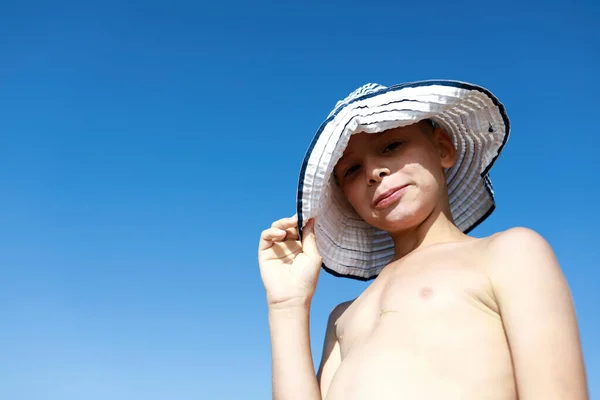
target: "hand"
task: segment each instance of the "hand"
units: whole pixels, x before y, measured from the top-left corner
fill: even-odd
[[[263,231],[260,238],[258,253],[258,258],[262,280],[266,291],[268,305],[283,308],[309,304],[315,291],[321,265],[321,257],[317,248],[314,233],[314,220],[309,221],[303,229],[303,239],[300,243],[297,225],[297,216],[279,220],[273,223],[271,227]]]

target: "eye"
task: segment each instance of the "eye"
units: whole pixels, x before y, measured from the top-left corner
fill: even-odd
[[[361,167],[358,165],[351,165],[344,173],[344,177],[348,177],[349,176],[358,170]]]
[[[404,142],[400,141],[396,141],[391,143],[390,143],[384,148],[383,152],[393,151],[397,150],[401,147]]]

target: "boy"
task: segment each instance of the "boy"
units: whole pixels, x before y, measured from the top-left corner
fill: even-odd
[[[485,88],[456,81],[425,81],[388,87],[367,84],[339,102],[318,131],[306,155],[299,180],[297,216],[276,222],[261,234],[258,257],[268,305],[272,349],[273,399],[332,400],[397,399],[544,399],[587,399],[588,395],[578,329],[569,289],[551,249],[544,239],[527,228],[514,228],[479,240],[466,234],[491,214],[495,204],[488,172],[509,137],[509,122],[502,104]],[[330,315],[319,370],[314,372],[309,339],[309,309],[321,267],[334,275],[374,281],[358,298],[336,306]]]

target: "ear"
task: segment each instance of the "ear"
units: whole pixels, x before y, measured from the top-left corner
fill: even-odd
[[[435,145],[438,150],[440,156],[441,166],[444,168],[449,168],[453,166],[456,160],[456,149],[453,142],[452,138],[440,127],[435,127],[433,133],[433,140]]]

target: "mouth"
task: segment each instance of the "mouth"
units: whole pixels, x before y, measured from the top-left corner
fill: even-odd
[[[388,190],[381,194],[374,200],[373,204],[373,208],[378,209],[383,209],[390,205],[401,197],[408,185],[405,185]]]

